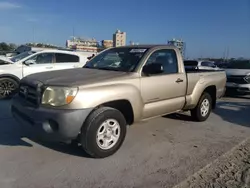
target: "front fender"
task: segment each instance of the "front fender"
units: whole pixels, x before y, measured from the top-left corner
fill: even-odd
[[[70,106],[75,109],[90,108],[94,108],[104,103],[105,103],[118,100],[128,100],[130,103],[132,107],[134,115],[134,119],[135,121],[139,120],[142,116],[143,105],[144,105],[139,88],[133,85],[129,84],[111,84],[113,85],[108,85],[82,89],[83,90],[80,89],[76,97]]]
[[[1,65],[0,68],[0,77],[10,77],[18,81],[21,80],[22,76],[22,66],[19,67],[19,66],[12,64],[8,64],[10,65]]]

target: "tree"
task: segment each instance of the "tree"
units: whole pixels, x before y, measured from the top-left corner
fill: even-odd
[[[37,47],[43,47],[44,45],[40,43],[39,44],[38,42]]]
[[[10,49],[9,45],[4,42],[3,42],[1,43],[0,44],[0,51],[10,51]]]
[[[11,51],[16,49],[17,47],[17,45],[13,43],[11,43],[10,42],[9,47],[11,50]]]

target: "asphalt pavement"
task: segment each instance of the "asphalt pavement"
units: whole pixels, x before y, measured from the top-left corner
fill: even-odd
[[[224,98],[218,102],[217,107],[206,122],[199,123],[193,122],[187,114],[177,114],[159,118],[133,125],[129,128],[125,142],[119,151],[114,155],[108,158],[102,159],[91,159],[79,148],[73,148],[60,144],[42,143],[34,139],[25,138],[22,130],[19,124],[12,119],[10,112],[10,101],[0,101],[0,188],[64,188],[68,187],[73,188],[88,187],[137,187],[173,187],[184,181],[192,175],[205,167],[224,154],[229,151],[250,136],[250,97],[242,97],[240,98]]]

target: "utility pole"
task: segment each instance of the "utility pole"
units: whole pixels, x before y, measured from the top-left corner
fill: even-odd
[[[227,47],[227,57],[226,58],[228,62],[229,56],[229,47]]]
[[[73,25],[73,40],[75,43],[75,30]]]
[[[35,31],[34,26],[33,24],[32,27],[32,40],[34,44],[35,38],[34,34],[35,36],[34,32],[35,33],[34,29]]]

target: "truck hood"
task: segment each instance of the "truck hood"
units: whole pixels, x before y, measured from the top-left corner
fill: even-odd
[[[124,77],[128,78],[127,77],[133,73],[130,73],[114,71],[101,70],[84,68],[76,68],[72,69],[69,69],[53,71],[38,73],[27,76],[22,79],[22,82],[32,82],[36,80],[37,81],[41,82],[46,85],[52,85],[71,86],[77,86],[91,84],[117,79],[121,79]]]
[[[229,76],[245,76],[250,74],[250,69],[225,69],[225,71],[228,77]]]
[[[9,59],[9,58],[4,56],[0,56],[0,65],[13,64],[14,62]]]

